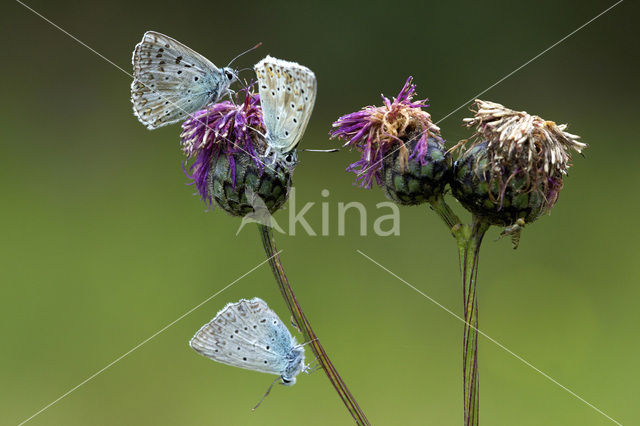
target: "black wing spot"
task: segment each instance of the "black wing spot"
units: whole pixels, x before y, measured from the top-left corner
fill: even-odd
[[[156,56],[156,58],[161,58],[162,56],[161,52],[160,54],[159,52]]]
[[[161,65],[165,64],[165,61],[163,60],[158,63]]]
[[[272,96],[275,96],[275,91],[271,91]]]
[[[269,363],[265,360],[264,359],[264,364],[268,364]]]
[[[267,89],[267,86],[266,85],[262,85],[261,88],[263,89]]]
[[[295,118],[293,118],[293,122],[297,124],[298,122],[299,121]]]
[[[266,319],[264,319],[260,320],[261,323],[265,323],[266,321]]]
[[[178,70],[177,73],[177,74],[181,74],[182,72],[182,70]]]
[[[163,48],[159,48],[158,52],[159,51],[160,52],[164,52],[164,49]]]
[[[290,105],[292,109],[295,109],[295,105],[296,104],[292,103]]]
[[[301,93],[304,94],[305,93],[304,89],[301,89]]]
[[[170,48],[170,45],[169,44],[165,44],[165,48]]]
[[[270,348],[270,346],[266,346],[266,350],[269,350]]]
[[[247,358],[245,357],[243,357],[243,361],[247,361]]]
[[[195,76],[194,79],[194,81],[198,81],[199,77]]]
[[[178,56],[175,61],[176,64],[179,64],[181,62],[182,58],[182,56]]]
[[[279,120],[280,120],[280,116],[277,116],[276,119]]]
[[[285,131],[285,136],[289,137],[287,136],[289,136],[289,132],[287,131]]]

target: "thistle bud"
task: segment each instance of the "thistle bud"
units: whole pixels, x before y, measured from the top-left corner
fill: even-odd
[[[524,112],[513,111],[497,103],[475,100],[475,116],[464,120],[467,127],[477,127],[471,144],[454,164],[452,187],[453,195],[471,212],[495,225],[510,226],[532,222],[542,214],[550,211],[556,202],[571,160],[569,149],[581,152],[587,145],[578,141],[579,137],[565,131],[566,127]],[[462,141],[461,148],[468,141]]]
[[[262,112],[258,95],[247,92],[243,102],[237,105],[229,101],[220,102],[195,113],[182,124],[181,145],[188,159],[195,158],[189,169],[189,177],[195,185],[202,199],[209,205],[215,204],[231,215],[236,216],[243,216],[254,211],[255,198],[253,194],[257,195],[272,214],[286,202],[292,182],[291,177],[297,161],[296,153],[292,152],[285,159],[267,160],[264,156],[267,146],[263,136],[265,131],[262,119]]]
[[[366,188],[371,188],[374,180],[385,192],[388,198],[401,205],[417,205],[442,195],[451,167],[451,157],[444,148],[444,141],[441,137],[439,128],[431,121],[431,115],[421,108],[427,107],[426,100],[412,101],[415,94],[415,87],[410,76],[397,97],[391,100],[382,95],[384,106],[368,106],[356,112],[342,116],[332,125],[335,129],[330,133],[332,138],[340,138],[347,141],[344,146],[353,147],[363,153],[360,160],[350,165],[346,170],[357,175],[356,182]]]

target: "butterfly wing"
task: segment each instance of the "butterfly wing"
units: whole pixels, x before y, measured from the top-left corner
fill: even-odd
[[[257,76],[264,123],[267,130],[267,140],[271,145],[282,153],[286,153],[295,149],[306,129],[314,106],[317,90],[316,75],[308,68],[296,63],[282,60],[268,56],[254,66]]]
[[[267,305],[264,301],[258,298],[248,300],[243,299],[236,303],[229,303],[208,323],[203,326],[190,341],[190,346],[199,353],[215,361],[242,368],[271,374],[282,375],[288,365],[284,355],[289,353],[296,343],[289,331],[279,318]]]
[[[142,41],[135,47],[132,58],[134,79],[131,86],[131,97],[134,113],[141,123],[153,129],[185,119],[190,114],[200,109],[210,102],[215,102],[227,93],[230,82],[225,73],[204,57],[183,44],[158,32],[149,31],[144,34]]]

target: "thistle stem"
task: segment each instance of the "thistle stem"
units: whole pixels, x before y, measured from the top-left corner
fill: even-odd
[[[455,227],[454,232],[458,243],[460,267],[462,276],[464,317],[465,323],[463,341],[463,376],[464,416],[465,426],[477,426],[479,422],[479,392],[478,359],[478,314],[477,281],[479,251],[483,237],[489,227],[488,223],[474,216],[471,226],[463,225]]]
[[[445,223],[452,232],[455,226],[461,223],[459,218],[453,211],[449,206],[444,199],[442,195],[438,195],[429,201],[431,207]]]
[[[297,300],[284,271],[272,234],[271,227],[259,224],[258,225],[266,255],[281,293],[289,309],[298,328],[308,343],[321,366],[332,384],[355,421],[357,425],[370,425],[365,415],[330,360],[317,336],[312,329],[311,326]]]

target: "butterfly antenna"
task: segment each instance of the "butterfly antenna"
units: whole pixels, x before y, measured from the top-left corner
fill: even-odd
[[[239,54],[231,60],[227,66],[229,67],[234,61],[245,54],[246,54],[256,49],[262,45],[262,42],[259,42],[254,46]]]
[[[324,150],[312,149],[302,149],[302,151],[307,152],[311,152],[328,153],[339,152],[339,149],[328,149]]]
[[[279,377],[273,381],[270,385],[265,393],[258,403],[252,408],[252,412],[256,410],[264,400],[269,394],[272,388],[277,382],[281,380],[281,377]]]

